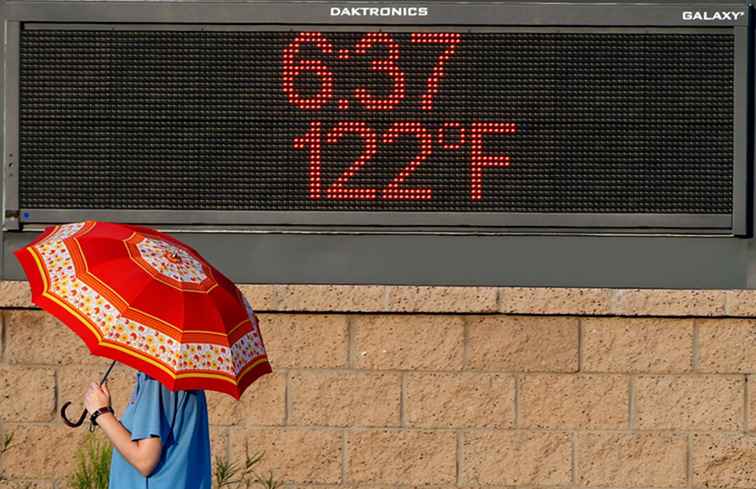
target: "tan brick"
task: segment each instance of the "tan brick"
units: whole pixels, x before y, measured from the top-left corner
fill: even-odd
[[[348,457],[347,478],[349,482],[364,482],[394,484],[450,484],[456,481],[456,434],[451,432],[387,431],[358,431],[347,433],[347,445]]]
[[[748,426],[747,428],[749,431],[756,432],[756,376],[750,375],[747,379],[747,398],[748,402],[747,411],[749,419],[747,420]]]
[[[285,414],[285,403],[286,373],[275,371],[261,377],[248,387],[239,402],[227,394],[213,393],[212,404],[208,393],[210,421],[218,425],[239,425],[247,427],[260,426],[280,426],[284,424]]]
[[[347,355],[347,317],[342,315],[286,314],[260,314],[261,332],[262,332],[269,360],[274,370],[281,368],[336,368],[345,366]]]
[[[210,424],[218,426],[227,426],[239,424],[240,416],[240,410],[239,406],[241,402],[235,399],[227,394],[208,390],[206,396],[208,411],[208,416]],[[243,398],[252,395],[249,391],[255,387],[258,382],[262,382],[266,377],[270,377],[270,373],[260,378],[250,387],[245,392]],[[249,413],[254,415],[254,410]]]
[[[78,418],[84,408],[84,395],[90,384],[100,382],[109,365],[108,360],[100,358],[102,364],[98,366],[66,366],[58,369],[58,394],[59,408],[66,402],[72,402],[66,412],[69,418]],[[109,375],[108,380],[108,388],[111,394],[111,404],[119,417],[125,411],[130,396],[136,383],[136,371],[121,363],[117,363]]]
[[[726,297],[723,290],[682,290],[660,289],[615,289],[612,301],[611,313],[615,315],[632,316],[712,316],[723,315],[725,311],[725,303]]]
[[[213,468],[216,464],[216,458],[226,459],[228,451],[228,440],[229,434],[228,432],[229,428],[224,426],[211,425],[209,425],[211,449],[211,459],[213,462]]]
[[[386,310],[393,312],[473,312],[477,313],[490,312],[497,312],[497,289],[489,287],[427,287],[393,286],[388,288]]]
[[[36,310],[37,311],[5,311],[6,342],[4,360],[9,363],[44,364],[50,365],[93,364],[100,365],[103,359],[90,354],[83,341],[71,330],[48,313]]]
[[[283,425],[286,413],[285,404],[286,374],[281,372],[274,372],[262,376],[247,388],[239,401],[228,395],[218,392],[207,391],[207,405],[210,423],[220,426],[231,426],[239,424],[246,426],[279,426]]]
[[[286,285],[276,288],[278,309],[284,311],[311,312],[375,312],[384,311],[386,291],[384,286],[319,285]]]
[[[509,371],[530,372],[534,371],[555,372],[576,372],[578,368],[578,322],[577,318],[558,317],[511,316],[481,316],[469,318],[468,336],[469,354],[467,368],[492,371]]]
[[[350,426],[376,427],[398,426],[400,421],[401,375],[397,373],[365,372],[350,372],[298,371],[291,373],[289,383],[290,409],[288,421],[290,425]]]
[[[63,478],[67,477],[75,467],[76,452],[83,444],[85,435],[89,432],[85,429],[72,429],[60,423],[50,424],[28,424],[6,423],[3,429],[3,433],[14,433],[12,447],[0,459],[0,468],[10,480],[23,478],[38,479]]]
[[[734,431],[743,429],[744,409],[744,378],[737,376],[710,376],[694,375],[692,376],[652,376],[640,377],[635,380],[637,428],[643,430],[705,430]]]
[[[454,316],[408,315],[378,315],[374,316],[356,316],[353,320],[352,353],[352,365],[357,368],[378,369],[440,370],[458,370],[462,368],[464,332],[463,318]]]
[[[283,286],[278,285],[256,284],[238,284],[237,286],[249,302],[255,312],[268,311],[272,311],[276,310],[277,300],[277,289]]]
[[[23,480],[0,480],[0,489],[53,489],[53,481],[49,480]]]
[[[25,281],[0,281],[0,308],[34,308],[36,307],[31,300],[31,292],[29,284]]]
[[[509,486],[529,485],[533,484],[554,485],[567,484],[571,482],[571,443],[569,434],[552,432],[495,431],[465,433],[463,448],[464,460],[462,466],[462,478],[464,485],[497,484]]]
[[[582,322],[582,370],[590,372],[659,373],[685,372],[692,370],[693,344],[693,321],[688,319],[628,318],[584,318]]]
[[[498,374],[459,373],[415,373],[407,375],[405,409],[408,426],[430,428],[468,428],[481,427],[512,428],[514,423],[514,407],[515,381],[513,376]]]
[[[337,483],[341,481],[342,434],[332,431],[322,431],[270,429],[233,429],[229,432],[231,459],[236,461],[244,456],[245,442],[247,442],[251,453],[264,451],[264,459],[257,465],[258,473],[267,474],[272,471],[275,480],[305,483]]]
[[[397,489],[396,485],[376,483],[369,483],[351,484],[347,483],[338,485],[338,489]],[[456,485],[452,484],[432,485],[417,484],[406,485],[402,484],[400,489],[458,489]],[[335,486],[323,485],[310,484],[306,485],[287,485],[284,489],[335,489]]]
[[[499,311],[503,313],[526,314],[582,314],[598,315],[609,314],[612,295],[611,289],[584,288],[518,287],[500,288],[500,306]]]
[[[745,317],[752,317],[756,316],[756,290],[727,290],[722,292],[725,294],[725,306],[726,316]]]
[[[693,487],[715,487],[733,489],[737,488],[750,489],[756,487],[756,437],[744,435],[704,434],[693,434],[692,442]]]
[[[7,421],[34,421],[39,422],[50,421],[55,414],[55,374],[53,369],[45,368],[29,368],[15,367],[0,367],[0,420]]]
[[[687,485],[687,437],[683,435],[648,433],[577,433],[576,452],[577,480],[579,485],[593,487],[683,487]]]
[[[229,402],[235,405],[238,418],[232,415],[230,420],[225,419],[222,410],[216,416],[217,424],[234,424],[238,421],[240,425],[248,427],[257,426],[279,426],[284,424],[285,416],[285,403],[286,373],[275,371],[258,379],[245,392],[240,401],[235,401],[230,396],[222,402],[227,406]]]
[[[721,373],[756,373],[756,319],[708,319],[698,321],[699,333],[699,368],[703,371]]]
[[[573,429],[623,429],[628,427],[629,398],[628,393],[628,380],[625,376],[611,375],[559,375],[540,374],[524,376],[520,384],[519,417],[521,427],[530,428]]]

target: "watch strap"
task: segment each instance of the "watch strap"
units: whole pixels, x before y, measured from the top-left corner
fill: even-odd
[[[91,415],[90,419],[93,425],[97,425],[97,423],[96,419],[101,415],[105,413],[109,413],[114,414],[114,410],[110,406],[106,406],[98,409]]]

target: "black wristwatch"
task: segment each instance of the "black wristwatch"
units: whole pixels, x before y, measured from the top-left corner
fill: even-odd
[[[90,420],[93,425],[97,425],[97,423],[96,419],[101,415],[105,413],[109,413],[114,414],[114,410],[109,406],[104,407],[100,408],[96,411],[90,416]]]

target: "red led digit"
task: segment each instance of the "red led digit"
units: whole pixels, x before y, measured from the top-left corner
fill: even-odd
[[[431,74],[427,81],[427,90],[421,97],[420,109],[428,111],[432,110],[433,100],[439,89],[439,82],[444,75],[445,64],[455,52],[461,41],[461,33],[444,32],[428,33],[423,32],[421,33],[412,33],[411,41],[415,43],[434,44],[443,44],[447,46],[438,58]]]
[[[327,197],[331,199],[345,200],[350,199],[373,200],[377,198],[377,189],[369,188],[354,188],[346,187],[346,183],[377,153],[377,137],[375,131],[362,121],[341,121],[326,136],[325,143],[330,144],[336,144],[345,134],[356,134],[362,139],[363,151],[359,158],[326,190]]]
[[[516,132],[517,128],[515,123],[483,122],[476,122],[472,124],[470,139],[471,143],[471,200],[481,200],[483,192],[483,172],[485,168],[498,167],[507,167],[510,163],[510,157],[506,155],[485,155],[483,152],[484,136],[488,134],[512,134]]]
[[[438,130],[438,142],[440,147],[447,150],[453,150],[460,149],[464,144],[465,133],[464,128],[460,122],[444,122]],[[454,131],[459,135],[456,143],[449,142],[450,138],[450,131],[453,135]]]
[[[355,55],[365,55],[374,45],[385,45],[388,49],[388,58],[371,61],[371,70],[384,73],[391,78],[393,83],[391,92],[387,98],[383,99],[376,98],[363,87],[356,88],[354,94],[358,101],[368,110],[391,110],[403,100],[405,95],[405,76],[396,63],[399,59],[399,46],[387,32],[372,32],[366,34],[357,44],[355,48]]]
[[[395,200],[430,200],[432,197],[432,188],[417,188],[413,189],[400,187],[409,176],[416,170],[419,165],[431,155],[432,149],[432,135],[418,122],[395,122],[384,135],[382,140],[384,144],[392,144],[403,134],[415,135],[418,140],[420,148],[419,154],[387,185],[382,194],[384,199]]]
[[[284,49],[282,61],[283,66],[282,81],[282,87],[292,105],[304,110],[318,110],[325,106],[333,96],[333,75],[328,69],[324,62],[320,60],[295,60],[299,55],[301,46],[306,43],[314,43],[324,54],[333,54],[333,44],[319,32],[303,32],[298,35],[293,42]],[[317,94],[308,98],[302,97],[295,88],[295,78],[302,72],[311,72],[320,78],[320,88]]]
[[[321,121],[311,121],[309,129],[307,133],[294,139],[294,149],[306,149],[308,152],[308,182],[309,198],[314,200],[321,199]]]

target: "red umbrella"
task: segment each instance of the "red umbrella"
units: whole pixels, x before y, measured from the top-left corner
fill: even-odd
[[[249,303],[235,285],[207,262],[192,248],[167,235],[145,227],[103,222],[88,221],[47,228],[34,242],[16,252],[30,282],[33,302],[54,315],[81,337],[93,354],[119,361],[148,374],[172,390],[208,389],[226,393],[238,399],[253,381],[271,371],[256,318]]]

